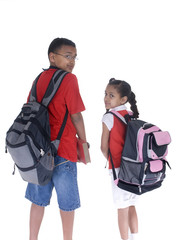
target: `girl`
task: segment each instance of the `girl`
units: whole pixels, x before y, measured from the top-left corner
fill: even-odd
[[[129,228],[131,232],[131,239],[134,240],[137,235],[138,231],[138,220],[136,211],[135,206],[138,196],[134,194],[127,191],[121,189],[116,186],[113,180],[112,169],[112,165],[109,159],[109,165],[110,173],[112,180],[112,189],[114,202],[118,210],[118,224],[120,233],[122,240],[129,240],[128,232]],[[109,158],[108,153],[108,149],[110,149],[117,176],[118,175],[120,164],[122,151],[124,143],[126,130],[126,125],[119,120],[111,114],[105,114],[102,119],[103,125],[102,135],[101,142],[101,150],[107,160]],[[127,82],[119,80],[114,79],[110,79],[109,83],[106,88],[104,101],[107,112],[111,109],[119,112],[123,117],[128,113],[126,109],[125,103],[129,102],[135,118],[138,118],[139,114],[136,104],[135,95],[131,90],[130,86]]]

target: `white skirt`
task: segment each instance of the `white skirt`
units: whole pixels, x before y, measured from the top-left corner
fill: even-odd
[[[139,197],[139,196],[135,194],[124,190],[120,188],[116,185],[115,185],[113,176],[112,169],[109,170],[110,173],[112,185],[112,191],[114,204],[117,209],[126,208],[130,206],[135,206]],[[117,177],[120,169],[120,168],[116,168],[115,170],[116,172]]]

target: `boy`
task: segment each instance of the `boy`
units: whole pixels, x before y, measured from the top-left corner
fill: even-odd
[[[58,133],[64,117],[67,106],[69,112],[67,121],[61,140],[55,160],[55,167],[52,179],[46,186],[40,186],[33,184],[28,184],[25,197],[32,202],[30,216],[30,240],[37,240],[40,227],[43,218],[45,206],[49,205],[53,187],[56,189],[63,229],[63,234],[64,240],[72,240],[73,225],[74,219],[74,210],[80,206],[80,202],[77,181],[77,166],[76,168],[77,155],[76,134],[86,142],[86,137],[83,119],[81,112],[86,109],[85,108],[80,95],[76,76],[71,73],[75,65],[75,61],[77,56],[76,45],[70,40],[63,38],[56,38],[51,43],[48,50],[48,54],[50,65],[49,69],[45,70],[40,77],[37,86],[37,96],[39,101],[40,101],[54,72],[59,68],[68,72],[68,73],[64,78],[62,83],[59,89],[49,105],[49,116],[51,132],[51,140],[56,139]]]

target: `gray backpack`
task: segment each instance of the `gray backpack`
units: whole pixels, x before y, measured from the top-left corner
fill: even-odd
[[[37,102],[37,96],[36,89],[37,83],[39,78],[42,73],[36,78],[32,87],[28,103],[24,104],[21,111],[8,131],[6,137],[6,152],[9,152],[23,179],[28,182],[40,185],[46,185],[51,179],[53,171],[54,165],[54,158],[57,154],[57,152],[62,134],[67,121],[68,111],[66,106],[66,111],[62,125],[58,134],[57,139],[51,142],[50,137],[50,128],[49,121],[48,106],[50,103],[61,84],[67,72],[60,70],[56,69],[52,77],[45,93],[41,102]]]

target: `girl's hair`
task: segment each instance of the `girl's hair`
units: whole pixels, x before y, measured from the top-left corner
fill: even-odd
[[[72,46],[76,48],[76,47],[75,43],[68,39],[64,38],[57,38],[53,40],[50,44],[48,50],[48,56],[50,52],[54,52],[62,47],[63,45]]]
[[[111,78],[108,85],[110,85],[114,87],[120,95],[122,97],[127,96],[127,102],[129,102],[131,106],[132,107],[130,107],[133,112],[133,114],[134,118],[138,118],[139,116],[139,114],[136,103],[137,102],[136,99],[135,95],[131,90],[131,86],[126,82],[121,80],[117,80],[113,78]]]

